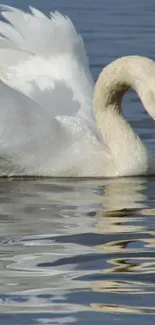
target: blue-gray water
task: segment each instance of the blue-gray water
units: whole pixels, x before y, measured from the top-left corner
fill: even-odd
[[[94,180],[56,180],[52,179],[38,180],[0,180],[0,324],[5,325],[74,324],[79,325],[100,324],[115,325],[134,325],[138,322],[142,324],[154,325],[155,319],[155,178],[137,178]],[[118,57],[123,55],[136,54],[155,58],[155,0],[80,0],[76,1],[70,0],[45,1],[33,0],[29,3],[25,0],[9,0],[2,3],[26,8],[30,4],[45,11],[56,9],[70,16],[84,39],[90,61],[90,65],[95,79],[103,66]],[[134,93],[130,92],[124,100],[124,111],[132,125],[151,149],[155,153],[155,124],[146,114]]]

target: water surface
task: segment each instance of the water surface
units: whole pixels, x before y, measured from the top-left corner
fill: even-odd
[[[0,302],[1,324],[66,324],[73,323],[80,324],[112,324],[116,322],[120,324],[135,322],[137,318],[146,324],[153,324],[155,311],[154,297],[155,291],[154,283],[155,273],[155,197],[154,193],[155,179],[151,178],[120,178],[122,179],[92,180],[16,180],[12,181],[4,180],[0,181],[0,197],[1,201],[0,212]]]

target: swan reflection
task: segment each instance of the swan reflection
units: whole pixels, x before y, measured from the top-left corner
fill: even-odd
[[[13,311],[34,310],[38,308],[46,313],[50,312],[67,313],[71,314],[90,310],[119,313],[154,313],[154,309],[144,308],[149,295],[154,295],[155,256],[154,251],[154,209],[152,209],[153,196],[151,197],[148,178],[122,178],[123,179],[83,180],[74,180],[62,179],[56,180],[44,179],[24,181],[20,179],[11,181],[5,180],[0,180],[0,196],[1,200],[0,211],[0,248],[3,253],[0,259],[1,290],[6,294],[0,299],[0,310]],[[125,298],[126,305],[118,302],[118,295]],[[81,303],[80,295],[85,296],[85,302]],[[142,299],[137,303],[138,295],[142,295]]]

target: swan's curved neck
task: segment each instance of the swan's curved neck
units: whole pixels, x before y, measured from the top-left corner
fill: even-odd
[[[123,94],[130,88],[134,89],[137,93],[149,114],[154,118],[155,116],[155,65],[153,61],[147,58],[136,56],[127,56],[119,59],[113,62],[103,69],[96,83],[94,93],[94,111],[97,123],[98,126],[114,158],[116,164],[118,167],[121,161],[121,165],[123,165],[123,161],[131,165],[133,160],[137,157],[137,159],[141,159],[142,153],[146,156],[149,156],[146,148],[139,138],[134,132],[131,127],[122,115],[121,102]]]

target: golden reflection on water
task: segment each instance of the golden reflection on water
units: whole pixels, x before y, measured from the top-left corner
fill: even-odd
[[[91,304],[91,306],[92,310],[101,312],[112,313],[119,313],[134,314],[155,314],[155,309],[154,307],[150,308],[140,307],[134,307],[122,305],[112,304],[114,305],[102,304]]]
[[[144,203],[142,203],[146,200],[146,196],[143,191],[145,190],[146,186],[145,179],[139,178],[121,178],[111,182],[113,181],[109,181],[105,184],[104,193],[104,197],[103,199],[105,208],[112,211],[115,210],[141,208],[145,207]]]
[[[135,179],[121,179],[116,182],[107,182],[104,188],[103,203],[104,208],[94,211],[94,233],[106,236],[112,236],[106,243],[96,246],[96,251],[106,256],[107,267],[100,270],[100,274],[107,275],[117,274],[120,276],[120,280],[95,280],[91,282],[91,287],[94,292],[102,293],[106,301],[106,294],[108,293],[122,295],[130,295],[132,303],[132,299],[133,295],[154,295],[154,284],[143,281],[133,281],[121,280],[120,274],[133,274],[133,280],[135,275],[144,274],[155,274],[155,254],[151,254],[155,246],[155,233],[147,222],[147,217],[155,218],[155,209],[151,207],[147,208],[147,203],[150,199],[145,192],[147,188],[142,179],[139,180]],[[155,314],[155,307],[150,307],[144,304],[135,306],[129,304],[99,303],[90,303],[92,310],[109,313],[144,314]],[[119,258],[109,258],[110,253],[119,255]],[[125,239],[121,239],[121,234],[123,235]],[[115,300],[117,302],[117,295]]]

